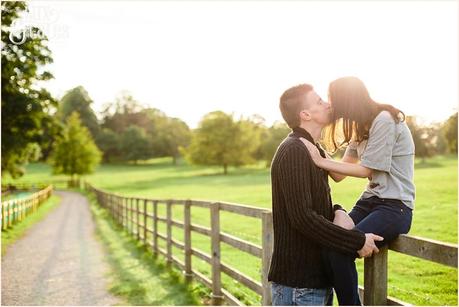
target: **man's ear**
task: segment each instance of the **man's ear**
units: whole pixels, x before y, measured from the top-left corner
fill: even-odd
[[[311,120],[311,116],[310,112],[306,110],[302,110],[300,113],[300,117],[302,121],[307,121]]]

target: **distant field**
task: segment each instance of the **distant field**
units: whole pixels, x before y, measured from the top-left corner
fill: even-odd
[[[268,208],[271,206],[271,196],[269,170],[262,164],[240,168],[230,168],[228,176],[222,175],[220,167],[203,167],[189,166],[182,163],[174,167],[169,159],[156,159],[140,165],[101,165],[96,173],[85,178],[95,186],[124,195],[163,198],[220,200]],[[457,244],[457,157],[435,157],[424,163],[416,162],[415,181],[417,192],[416,207],[413,224],[410,234],[423,237]],[[389,252],[389,295],[416,305],[457,305],[457,270],[393,252]],[[224,231],[260,245],[261,224],[254,219],[242,217],[229,213],[222,215],[221,224]],[[251,256],[245,255],[222,243],[222,260],[253,278],[260,279],[260,261]],[[333,200],[350,209],[360,194],[366,182],[362,179],[349,178],[340,184],[331,183]],[[65,179],[65,176],[52,176],[49,166],[42,164],[32,164],[27,169],[27,175],[15,182],[41,182]],[[224,277],[223,285],[247,304],[259,304],[259,298],[251,291]],[[192,208],[192,223],[209,226],[209,212],[199,208]],[[206,237],[193,233],[193,245],[209,254],[210,242]],[[206,273],[210,274],[210,267],[198,259],[193,258],[193,266]],[[179,207],[173,210],[174,219],[179,219],[183,216]],[[174,237],[181,240],[183,232],[174,228]],[[358,260],[361,285],[362,283],[363,261]],[[165,211],[162,207],[160,214],[165,216]],[[7,177],[3,182],[12,182]],[[160,231],[165,232],[165,227],[160,227]],[[173,253],[181,253],[176,248]]]

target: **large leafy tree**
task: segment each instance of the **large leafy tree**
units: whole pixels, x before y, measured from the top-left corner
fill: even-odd
[[[152,154],[149,141],[145,132],[144,129],[134,125],[132,125],[125,130],[121,136],[120,149],[123,160],[128,161],[134,161],[135,164],[139,160],[145,160],[151,158]]]
[[[1,58],[1,81],[2,85],[1,102],[1,118],[2,122],[1,129],[2,134],[1,155],[2,159],[1,164],[2,176],[8,173],[13,177],[20,177],[24,172],[24,165],[37,156],[37,144],[43,140],[41,136],[44,127],[53,124],[53,119],[49,114],[50,110],[56,107],[56,102],[47,90],[39,86],[40,82],[54,78],[44,67],[52,62],[51,52],[47,46],[47,38],[43,36],[23,37],[24,32],[17,32],[13,29],[14,21],[18,19],[21,14],[27,10],[26,2],[11,2],[1,1],[1,37],[2,41]],[[37,33],[41,31],[37,28],[32,28],[30,32]]]
[[[116,160],[120,160],[121,155],[120,150],[120,136],[112,130],[105,128],[103,128],[98,135],[96,141],[98,147],[103,153],[103,162],[112,162]]]
[[[449,118],[445,123],[442,130],[445,137],[447,141],[449,151],[452,153],[457,154],[458,150],[458,143],[457,145],[458,139],[458,114],[457,112]]]
[[[160,121],[160,120],[155,121],[156,125],[156,130],[152,137],[152,145],[155,150],[155,156],[165,156],[172,157],[173,164],[176,165],[177,164],[177,160],[180,155],[179,148],[188,146],[190,142],[191,138],[191,132],[187,124],[181,120],[177,118],[171,118],[167,117]]]
[[[243,121],[235,121],[233,116],[220,111],[215,111],[204,116],[192,137],[191,143],[187,149],[181,149],[185,156],[186,160],[193,164],[204,165],[218,165],[223,167],[224,174],[227,174],[227,170],[229,165],[239,166],[255,162],[253,155],[256,148],[253,143],[253,136],[250,129],[246,129],[249,125]]]
[[[58,113],[58,118],[64,121],[75,111],[79,113],[82,122],[90,131],[93,137],[96,138],[100,130],[96,115],[91,107],[91,105],[93,102],[88,93],[81,85],[70,90],[63,96],[59,105]]]
[[[421,158],[423,163],[425,162],[425,158],[429,157],[435,154],[435,146],[436,148],[434,136],[435,131],[430,127],[426,126],[422,126],[417,123],[416,117],[411,116],[407,116],[406,121],[412,135],[415,148],[415,156]]]
[[[288,135],[291,130],[285,123],[281,122],[275,122],[267,131],[267,135],[263,139],[261,147],[263,154],[263,159],[266,160],[266,166],[269,167],[276,151],[282,140]]]
[[[101,153],[95,144],[88,129],[82,124],[77,112],[73,112],[68,118],[62,136],[57,139],[54,145],[54,149],[50,158],[50,162],[53,168],[53,172],[57,174],[63,174],[70,175],[73,183],[75,180],[75,176],[92,173],[101,160]]]
[[[114,159],[126,160],[128,155],[127,149],[122,149],[123,153],[116,151],[115,147],[110,144],[110,141],[115,139],[111,132],[123,135],[129,127],[134,126],[141,128],[144,132],[149,142],[148,149],[148,155],[145,153],[140,160],[154,156],[157,157],[170,156],[175,164],[179,155],[179,147],[189,145],[191,134],[189,127],[180,119],[168,117],[164,112],[154,108],[144,108],[126,91],[119,94],[113,103],[107,104],[103,113],[103,132],[101,136],[97,138],[97,144],[104,152],[104,159],[109,160],[116,160]],[[123,147],[122,139],[118,138],[118,148]],[[131,129],[131,133],[142,140],[138,133]],[[146,148],[142,143],[139,147]],[[129,142],[129,139],[123,142]],[[139,152],[134,155],[138,156]]]

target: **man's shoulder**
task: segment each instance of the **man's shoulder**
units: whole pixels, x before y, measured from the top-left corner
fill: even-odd
[[[309,157],[308,152],[306,147],[301,141],[298,137],[293,136],[289,135],[283,140],[279,146],[275,156],[275,160],[279,161],[287,159],[293,155],[297,153],[299,153],[303,156],[304,156],[306,160],[310,160],[307,158]]]
[[[289,135],[283,140],[279,146],[279,150],[280,149],[288,151],[298,149],[302,149],[306,150],[306,148],[299,138],[291,135]]]

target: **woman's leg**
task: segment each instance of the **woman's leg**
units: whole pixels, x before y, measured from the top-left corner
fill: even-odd
[[[358,276],[355,264],[355,257],[358,255],[348,255],[328,249],[324,251],[324,256],[327,266],[330,270],[328,272],[329,278],[333,280],[333,284],[339,305],[361,305],[361,303],[358,292]],[[362,220],[364,219],[371,213],[372,205],[367,199],[362,199],[357,201],[357,202],[349,214],[356,225]]]
[[[361,221],[367,216],[370,214],[373,208],[372,202],[367,199],[359,199],[349,213],[349,215],[352,219],[355,225],[356,225]]]
[[[360,298],[358,292],[358,276],[355,264],[355,256],[342,254],[331,250],[327,250],[325,255],[330,269],[329,275],[333,282],[336,295],[338,299],[339,305],[361,305]],[[378,234],[379,229],[370,226],[374,223],[374,219],[378,219],[378,214],[375,215],[374,211],[376,208],[378,198],[374,197],[375,198],[363,199],[359,199],[349,214],[353,220],[357,228],[366,233],[373,233]]]
[[[334,289],[340,306],[359,306],[361,303],[358,292],[358,277],[355,262],[355,255],[345,254],[329,249],[323,249],[323,256],[326,262],[326,266],[330,269],[327,273],[329,278],[332,280]]]
[[[385,240],[376,242],[376,246],[380,247],[389,243],[401,234],[408,233],[411,226],[412,216],[412,210],[399,201],[397,200],[382,199],[376,198],[371,198],[372,205],[374,206],[370,214],[368,215],[357,224],[356,223],[356,228],[366,233],[373,233],[382,236]]]

